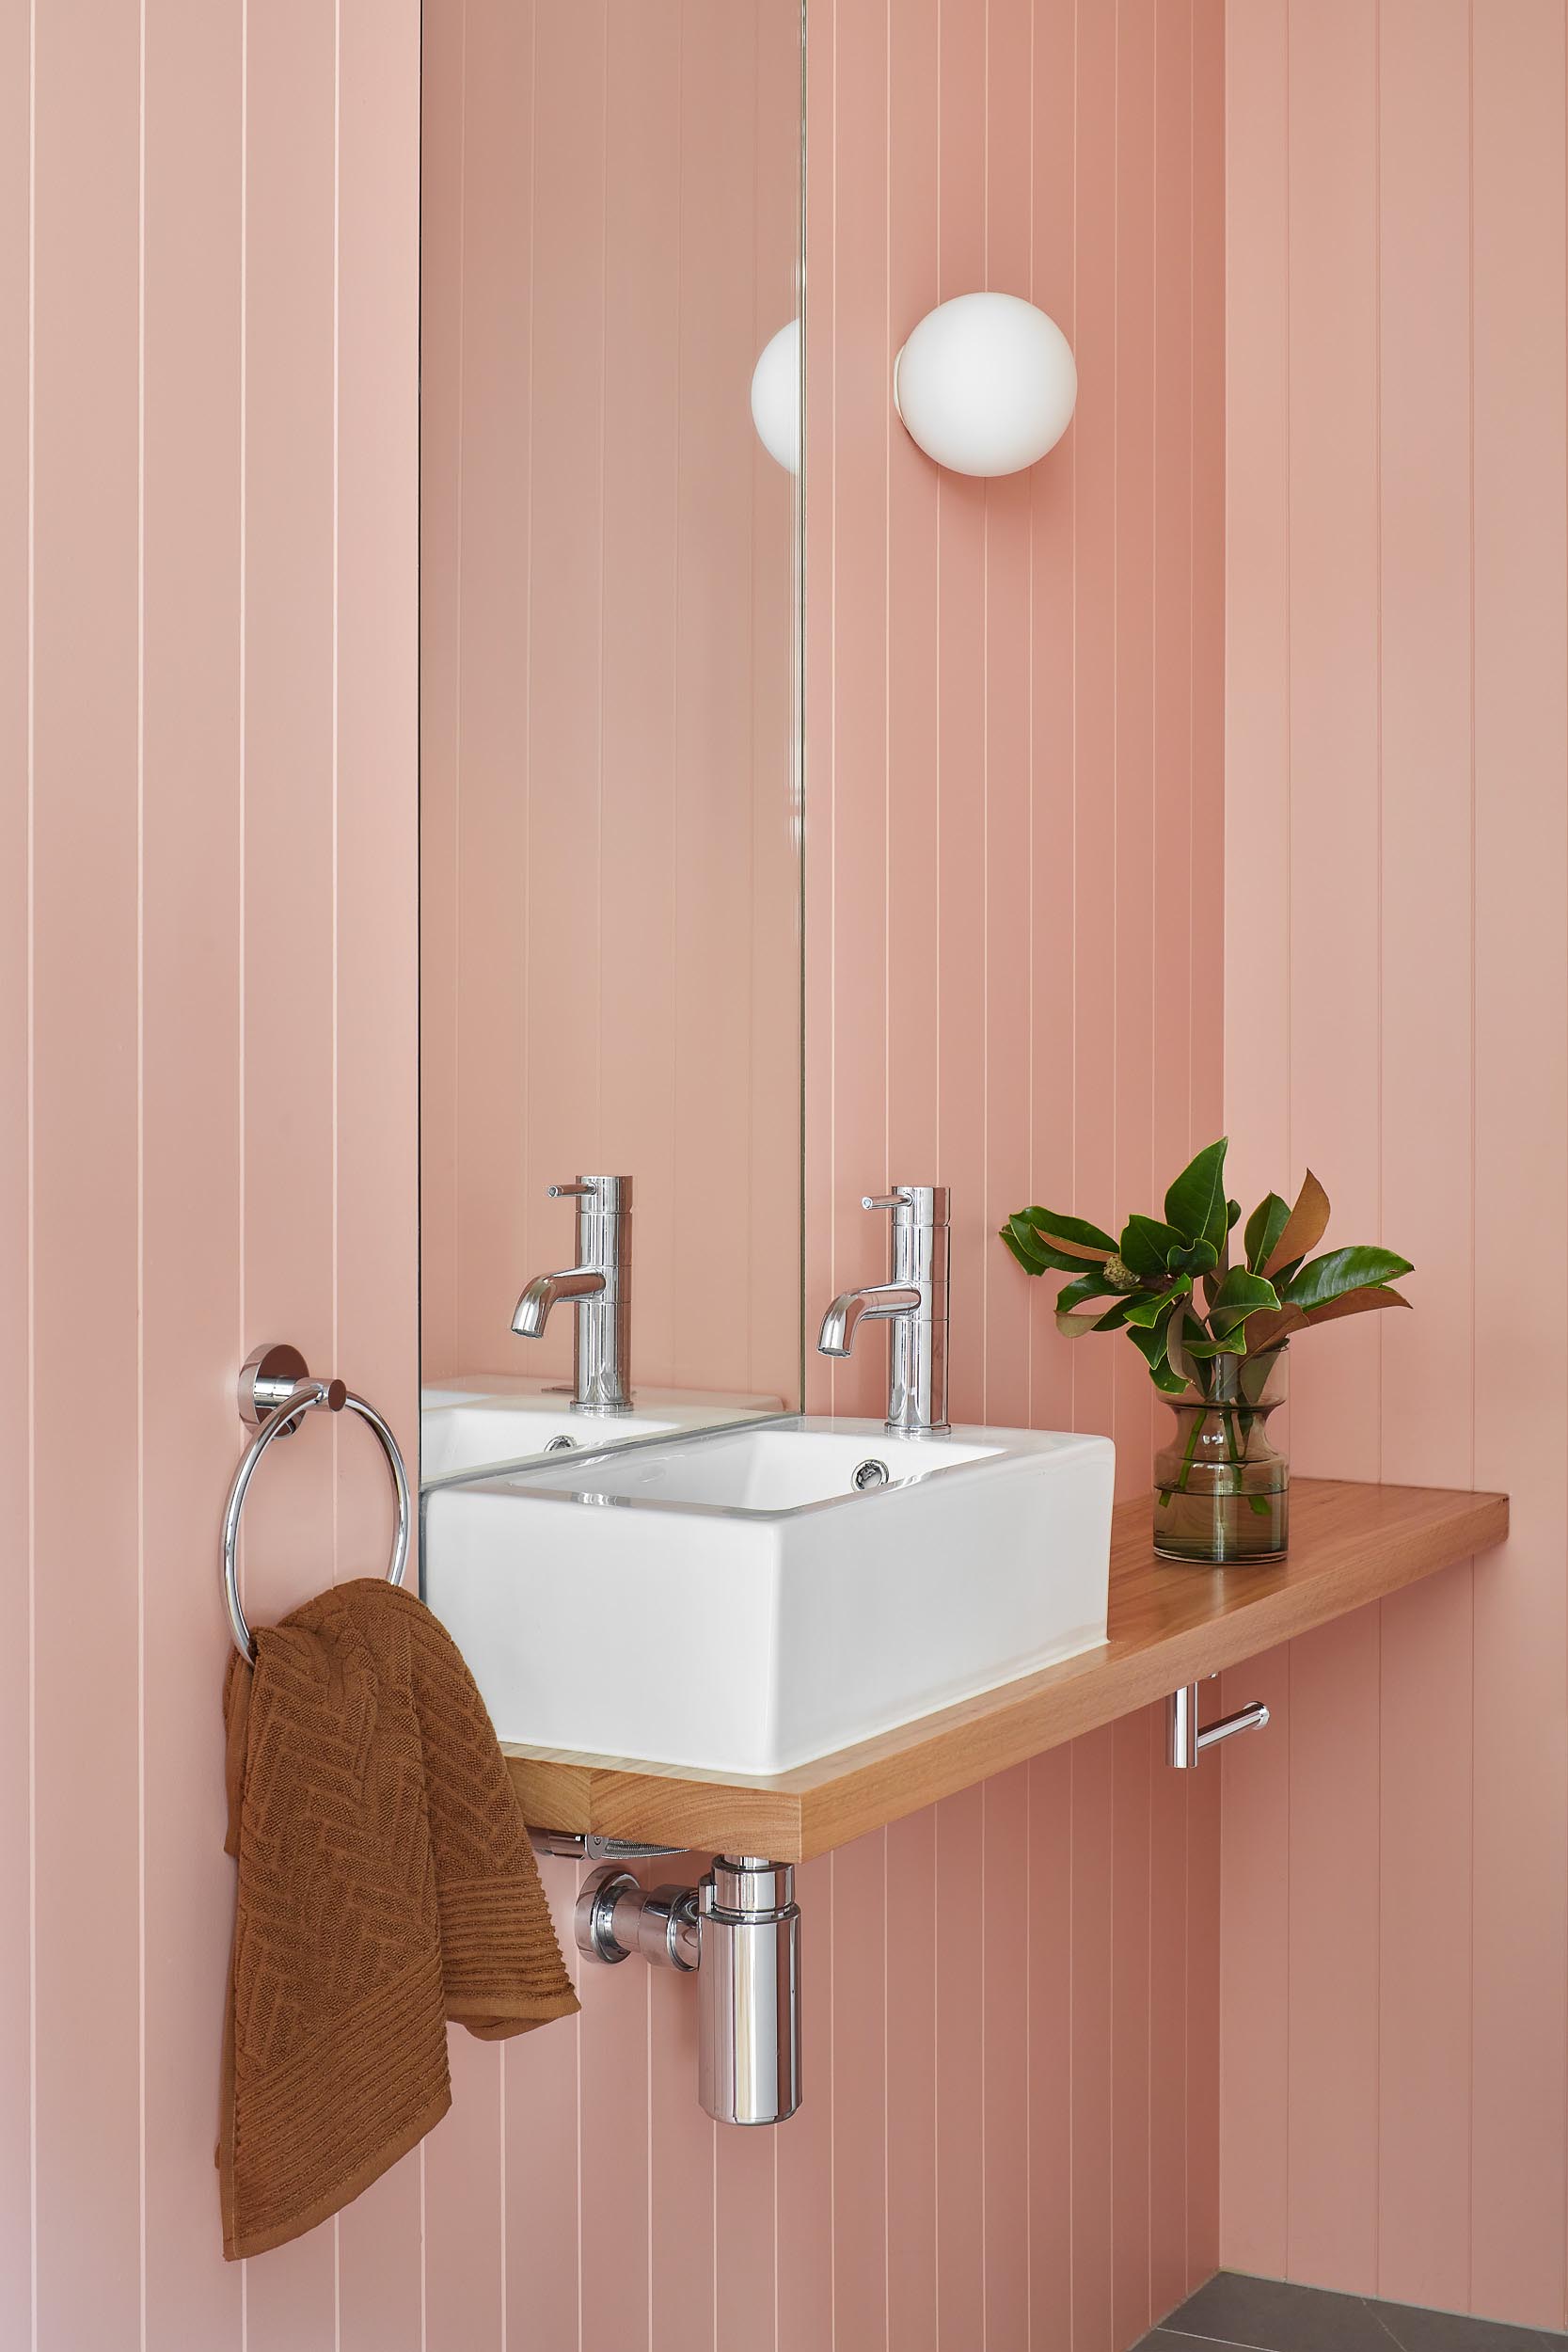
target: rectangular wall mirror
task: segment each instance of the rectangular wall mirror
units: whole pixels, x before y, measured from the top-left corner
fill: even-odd
[[[800,371],[802,26],[800,0],[426,0],[424,14],[421,585],[421,1187],[423,1472],[426,1483],[537,1455],[800,1406],[801,1383]]]

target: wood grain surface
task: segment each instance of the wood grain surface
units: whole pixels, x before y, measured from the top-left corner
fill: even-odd
[[[1148,1497],[1117,1505],[1113,1530],[1108,1641],[1097,1648],[775,1776],[714,1778],[672,1766],[507,1744],[505,1751],[531,1824],[689,1848],[744,1851],[792,1862],[811,1858],[1128,1714],[1187,1682],[1218,1672],[1500,1542],[1508,1531],[1509,1500],[1502,1494],[1305,1479],[1292,1485],[1291,1557],[1279,1566],[1209,1570],[1162,1564],[1151,1552]]]

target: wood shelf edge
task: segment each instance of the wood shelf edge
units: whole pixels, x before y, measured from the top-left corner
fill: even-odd
[[[504,1747],[524,1813],[533,1826],[689,1848],[755,1851],[780,1861],[801,1862],[1156,1701],[1182,1684],[1232,1665],[1500,1542],[1508,1532],[1509,1498],[1497,1493],[1299,1480],[1291,1486],[1296,1543],[1282,1567],[1215,1572],[1156,1564],[1148,1537],[1148,1498],[1118,1504],[1114,1527],[1109,1638],[1103,1645],[790,1772],[767,1778],[713,1777],[630,1759]]]

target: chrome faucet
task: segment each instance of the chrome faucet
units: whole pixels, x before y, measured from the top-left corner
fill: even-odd
[[[588,1176],[571,1184],[549,1186],[549,1197],[577,1199],[577,1265],[565,1271],[539,1275],[524,1288],[511,1323],[514,1332],[531,1339],[543,1336],[552,1307],[565,1299],[576,1307],[572,1408],[580,1412],[609,1415],[630,1411],[630,1279],[632,1182],[629,1176]]]
[[[947,1187],[902,1185],[884,1197],[864,1197],[863,1208],[891,1212],[889,1281],[844,1293],[834,1299],[823,1319],[817,1348],[827,1357],[849,1358],[856,1327],[863,1317],[890,1321],[890,1375],[886,1426],[893,1435],[940,1434],[947,1429],[947,1338],[949,1294],[949,1195]]]

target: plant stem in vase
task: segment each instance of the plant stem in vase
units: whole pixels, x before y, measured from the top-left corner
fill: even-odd
[[[1289,1465],[1269,1439],[1267,1425],[1270,1415],[1284,1401],[1284,1347],[1252,1363],[1233,1358],[1216,1363],[1208,1393],[1198,1387],[1166,1398],[1177,1422],[1172,1442],[1156,1455],[1153,1543],[1158,1557],[1196,1565],[1259,1564],[1284,1557],[1288,1542]],[[1256,1391],[1247,1396],[1243,1382]]]

